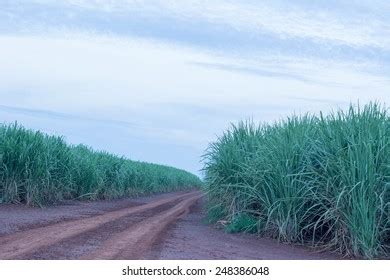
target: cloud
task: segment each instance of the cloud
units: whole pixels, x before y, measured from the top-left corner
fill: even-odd
[[[390,19],[387,15],[388,4],[382,1],[377,1],[373,4],[369,1],[349,1],[313,2],[302,0],[292,2],[283,0],[265,1],[261,4],[253,0],[230,1],[215,0],[211,1],[194,0],[186,1],[166,1],[158,0],[142,1],[120,0],[105,1],[63,0],[58,1],[46,0],[27,1],[23,0],[16,0],[4,4],[0,13],[0,34],[31,34],[51,36],[56,33],[63,37],[68,33],[89,33],[146,39],[210,51],[222,55],[244,57],[248,59],[260,55],[287,56],[314,59],[340,60],[363,63],[374,62],[382,73],[388,72],[390,59]]]
[[[386,9],[390,11],[389,5],[382,1],[377,1],[373,5],[368,1],[349,3],[333,4],[334,8],[339,6],[339,10],[324,9],[320,4],[316,7],[307,3],[294,4],[293,2],[281,1],[260,3],[252,1],[224,1],[220,0],[208,1],[200,0],[178,1],[158,0],[146,1],[126,0],[96,1],[84,0],[64,0],[60,1],[36,0],[35,3],[50,5],[63,5],[69,8],[85,9],[119,16],[141,13],[146,19],[173,18],[188,22],[194,22],[202,20],[206,21],[211,25],[221,25],[240,32],[249,32],[254,36],[268,32],[277,35],[282,38],[300,38],[323,42],[327,44],[344,45],[360,48],[367,47],[390,50],[390,19],[382,16]],[[365,12],[351,8],[356,7],[365,7]],[[374,9],[381,4],[382,10]]]
[[[117,120],[102,119],[70,114],[59,112],[47,110],[38,109],[34,109],[19,107],[0,105],[0,111],[25,115],[29,116],[46,118],[62,120],[71,121],[95,122],[101,124],[122,126],[129,127],[137,127],[137,125],[133,123],[127,121]]]
[[[314,92],[318,95],[329,95],[329,92],[344,92],[348,95],[359,94],[373,88],[379,95],[389,87],[389,82],[385,75],[364,72],[375,67],[367,63],[355,63],[339,61],[259,54],[251,58],[219,55],[192,48],[163,43],[153,40],[142,40],[116,36],[105,36],[83,33],[62,33],[55,36],[0,36],[0,50],[3,55],[0,71],[2,81],[0,88],[4,105],[12,105],[17,99],[20,106],[40,109],[44,107],[71,113],[77,113],[81,111],[94,112],[102,107],[111,108],[125,104],[127,108],[139,107],[150,101],[157,102],[172,102],[177,100],[194,105],[205,103],[226,104],[246,104],[249,99],[252,104],[259,104],[277,99],[280,94],[292,90],[302,95]]]
[[[315,83],[315,81],[310,80],[310,79],[298,74],[282,72],[270,71],[252,67],[248,67],[237,65],[217,63],[192,62],[191,65],[208,68],[221,70],[226,71],[230,71],[239,73],[248,74],[267,77],[281,78],[285,78],[307,83]]]

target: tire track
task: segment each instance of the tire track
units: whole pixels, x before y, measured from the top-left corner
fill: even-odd
[[[147,204],[109,212],[104,214],[72,221],[62,222],[51,225],[23,231],[11,234],[0,238],[0,259],[11,259],[20,258],[42,248],[44,248],[62,241],[96,229],[106,224],[132,214],[138,213],[153,209],[189,197],[193,197],[194,193],[193,191],[192,193],[182,194],[167,198],[158,200]]]
[[[187,214],[190,207],[203,196],[199,194],[194,195],[185,199],[166,211],[142,221],[124,231],[118,233],[114,235],[100,246],[98,249],[91,253],[83,256],[82,259],[88,259],[86,260],[97,259],[103,260],[114,259],[139,259],[149,249],[150,249],[153,243],[164,230],[167,226],[182,216]]]

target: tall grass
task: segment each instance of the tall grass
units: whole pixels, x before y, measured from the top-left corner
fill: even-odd
[[[346,112],[338,111],[327,116],[321,115],[295,116],[271,125],[264,124],[257,126],[251,122],[242,122],[226,131],[216,142],[211,144],[205,156],[206,189],[209,197],[209,215],[212,220],[225,220],[229,231],[250,231],[273,237],[286,242],[299,242],[327,248],[350,256],[368,258],[389,257],[390,232],[390,120],[388,112],[378,104],[370,104],[361,108],[351,106]]]
[[[83,145],[76,146],[68,145],[62,137],[50,136],[40,132],[34,132],[15,124],[13,125],[0,125],[0,202],[15,202],[42,206],[66,199],[104,199],[178,190],[200,186],[201,182],[198,177],[185,171],[171,167],[148,163],[133,161],[115,156],[105,152],[97,152]]]

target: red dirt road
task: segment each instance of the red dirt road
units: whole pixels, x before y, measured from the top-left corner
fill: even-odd
[[[152,196],[148,198],[115,200],[108,202],[77,202],[71,205],[56,206],[45,209],[35,209],[22,206],[8,205],[0,205],[0,259],[334,259],[338,256],[317,253],[301,247],[279,244],[275,241],[244,234],[236,235],[227,234],[203,222],[204,213],[202,209],[201,194],[197,192],[184,193],[176,193]]]

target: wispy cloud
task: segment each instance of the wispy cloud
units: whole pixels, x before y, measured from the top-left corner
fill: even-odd
[[[94,122],[102,124],[111,125],[123,126],[128,127],[138,127],[140,126],[127,121],[119,120],[113,120],[105,119],[93,118],[86,116],[77,115],[54,111],[38,109],[34,109],[19,107],[0,105],[0,111],[25,115],[29,116],[40,117],[47,119],[47,118],[54,119],[70,121]]]
[[[189,64],[196,66],[227,71],[237,72],[238,73],[249,74],[258,76],[278,78],[285,78],[300,81],[306,83],[313,83],[324,84],[319,81],[316,81],[302,75],[297,74],[293,73],[283,72],[271,71],[253,67],[236,65],[232,64],[214,63],[193,62]],[[330,82],[326,85],[332,85]],[[341,85],[336,85],[339,86]]]
[[[300,3],[285,1],[265,1],[261,3],[253,1],[228,1],[216,0],[212,1],[198,0],[177,1],[157,0],[145,1],[127,0],[95,1],[85,0],[64,0],[60,1],[46,0],[34,0],[35,3],[50,5],[61,3],[68,8],[88,9],[108,13],[114,13],[120,16],[135,13],[142,13],[145,18],[152,18],[171,17],[190,22],[205,20],[211,24],[227,26],[231,29],[252,34],[273,33],[283,38],[294,37],[318,40],[333,44],[343,44],[356,47],[371,47],[390,50],[390,18],[380,16],[390,11],[390,7],[386,1],[375,1],[343,2],[339,5],[342,13],[338,10],[325,9],[319,4],[318,6]],[[364,13],[358,9],[351,9],[355,6],[365,8]],[[339,6],[335,2],[334,7]],[[345,11],[346,7],[350,9]]]

